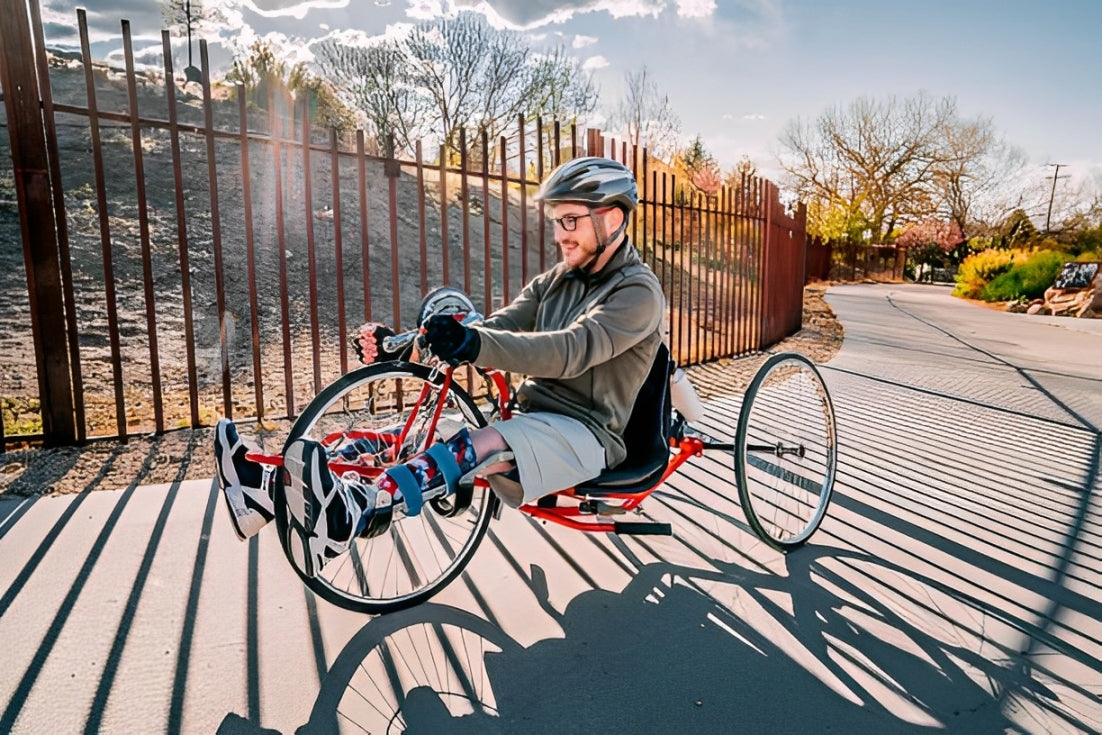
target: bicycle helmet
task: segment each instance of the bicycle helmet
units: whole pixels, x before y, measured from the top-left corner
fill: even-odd
[[[546,204],[577,202],[593,208],[616,206],[622,209],[626,215],[633,211],[638,201],[638,192],[634,173],[621,163],[603,157],[580,157],[567,162],[559,166],[548,175],[535,196],[535,200]]]
[[[470,298],[461,290],[447,286],[443,286],[430,291],[423,299],[419,310],[417,324],[422,326],[428,318],[437,314],[468,314],[477,313],[477,310]]]

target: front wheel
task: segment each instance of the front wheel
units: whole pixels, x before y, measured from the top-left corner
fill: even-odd
[[[796,353],[780,353],[769,358],[758,371],[746,391],[741,408],[734,446],[734,466],[741,505],[749,523],[759,537],[773,548],[786,551],[804,544],[821,524],[832,496],[837,457],[835,416],[830,396],[819,372],[808,358]]]
[[[355,538],[348,553],[330,561],[315,578],[303,574],[301,539],[290,528],[283,473],[279,472],[275,488],[275,518],[281,544],[289,562],[309,588],[324,599],[346,609],[369,614],[389,613],[421,603],[433,596],[459,575],[475,552],[494,513],[496,498],[487,488],[475,486],[469,507],[457,510],[441,499],[428,502],[417,517],[396,516],[386,531],[370,539]],[[284,448],[303,436],[322,443],[332,463],[357,440],[375,441],[380,445],[371,474],[403,461],[463,427],[473,429],[487,425],[484,417],[468,393],[454,384],[443,394],[443,375],[417,363],[388,362],[361,367],[342,376],[312,399],[292,426]]]

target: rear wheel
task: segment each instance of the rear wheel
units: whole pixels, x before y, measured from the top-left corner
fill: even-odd
[[[837,458],[835,417],[830,396],[819,372],[808,358],[795,353],[782,353],[770,357],[758,371],[746,391],[741,408],[734,446],[734,461],[740,501],[749,523],[759,537],[774,548],[788,550],[804,544],[821,524],[832,496]]]
[[[290,528],[283,473],[279,472],[275,488],[275,519],[284,553],[306,585],[323,599],[346,609],[371,614],[391,612],[421,603],[440,591],[460,573],[475,552],[495,511],[496,497],[485,487],[475,487],[469,507],[459,512],[442,500],[427,502],[419,515],[409,518],[397,512],[387,531],[370,539],[355,538],[348,553],[329,562],[315,578],[304,575],[300,540]],[[340,459],[339,452],[358,439],[397,436],[405,426],[407,430],[401,444],[378,452],[374,474],[409,458],[440,438],[446,438],[464,426],[473,429],[487,424],[470,395],[454,384],[442,395],[444,375],[419,364],[391,362],[363,367],[343,375],[310,402],[292,426],[285,446],[302,437],[323,443],[332,463]],[[436,433],[429,435],[429,427],[436,407],[441,406]]]

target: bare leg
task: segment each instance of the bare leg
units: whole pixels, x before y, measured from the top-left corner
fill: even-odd
[[[494,492],[509,506],[515,508],[520,506],[523,502],[523,489],[519,483],[504,476],[504,474],[514,468],[514,464],[506,461],[489,465],[483,472]],[[487,457],[497,452],[504,451],[510,449],[503,436],[491,426],[478,429],[470,433],[475,455],[479,457]]]

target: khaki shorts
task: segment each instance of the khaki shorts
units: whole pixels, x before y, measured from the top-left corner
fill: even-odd
[[[605,469],[605,454],[603,446],[586,426],[577,420],[558,414],[547,412],[516,414],[513,418],[490,425],[501,434],[514,454],[524,495],[524,502],[529,503],[545,495],[568,488],[597,476]]]

